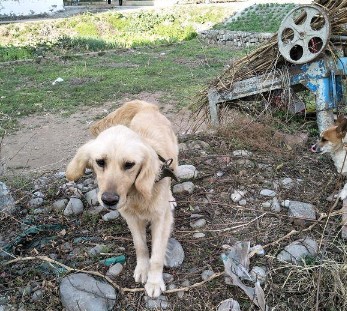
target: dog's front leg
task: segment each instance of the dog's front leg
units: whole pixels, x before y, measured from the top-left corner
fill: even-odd
[[[136,258],[137,264],[134,272],[134,276],[135,282],[140,282],[144,283],[147,281],[149,265],[149,254],[146,239],[146,226],[147,222],[143,220],[134,217],[133,215],[129,216],[123,215],[126,220],[132,235],[135,249],[136,253]]]
[[[161,215],[157,218],[153,220],[151,224],[152,242],[152,252],[150,260],[150,264],[148,274],[148,278],[145,287],[148,296],[153,297],[157,297],[166,289],[165,284],[163,280],[163,269],[165,257],[169,236],[170,236],[173,219],[172,213],[169,206],[168,207],[165,213]]]

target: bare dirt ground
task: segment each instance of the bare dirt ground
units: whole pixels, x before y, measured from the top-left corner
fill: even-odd
[[[136,97],[125,97],[116,103],[108,103],[95,107],[83,110],[66,117],[55,114],[51,114],[37,115],[24,118],[20,120],[19,130],[12,134],[5,136],[2,143],[1,155],[5,164],[7,174],[39,173],[59,170],[63,171],[77,149],[88,140],[92,138],[88,129],[92,122],[110,112],[122,103],[134,99],[146,100],[159,105],[162,111],[172,122],[177,133],[184,133],[188,128],[188,111],[178,111],[173,104],[158,102],[159,94],[142,93]]]

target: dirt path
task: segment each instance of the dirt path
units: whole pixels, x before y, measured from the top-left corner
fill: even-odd
[[[88,110],[80,111],[67,117],[49,113],[44,115],[27,117],[20,120],[20,130],[4,137],[2,144],[1,156],[6,168],[6,174],[14,174],[42,172],[56,170],[64,170],[69,160],[71,159],[77,148],[88,140],[92,138],[88,130],[90,124],[98,117],[105,115],[113,110],[118,104],[134,99],[134,97],[125,97],[117,103],[106,103],[98,107],[89,108]],[[161,94],[155,94],[143,93],[138,95],[138,99],[146,100],[158,104],[163,112],[173,123],[177,133],[181,133],[186,131],[188,126],[187,112],[181,111],[179,113],[173,104],[167,104],[159,103],[158,99]]]

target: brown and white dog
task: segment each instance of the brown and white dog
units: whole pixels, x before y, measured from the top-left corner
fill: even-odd
[[[336,121],[334,125],[328,128],[321,133],[319,141],[311,147],[311,151],[317,153],[329,153],[334,163],[338,173],[347,176],[347,139],[346,135],[347,131],[347,120],[344,116],[339,116]],[[341,210],[342,214],[342,236],[347,239],[347,182],[342,189],[339,194],[339,198],[343,201],[343,205]]]
[[[98,198],[101,205],[111,209],[117,209],[127,222],[132,235],[136,252],[137,263],[134,273],[134,281],[144,283],[147,294],[151,297],[158,297],[165,288],[162,274],[168,240],[172,230],[174,201],[171,191],[171,178],[166,177],[174,177],[178,164],[178,148],[177,139],[172,129],[170,121],[160,113],[157,106],[143,101],[132,101],[125,104],[96,123],[91,128],[91,132],[96,138],[88,142],[79,149],[67,168],[66,173],[67,178],[74,181],[80,178],[84,173],[86,167],[92,168],[95,173],[99,189]],[[146,225],[151,223],[152,249],[150,258],[146,240]]]

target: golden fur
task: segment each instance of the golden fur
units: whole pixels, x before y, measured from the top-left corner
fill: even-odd
[[[171,169],[176,173],[178,162],[178,148],[177,139],[171,127],[170,121],[160,113],[158,107],[146,102],[136,100],[125,104],[92,126],[91,131],[96,138],[79,148],[75,156],[67,167],[66,175],[69,180],[76,180],[83,175],[86,167],[92,168],[96,174],[99,190],[98,197],[100,204],[109,208],[117,209],[126,220],[133,237],[137,260],[134,276],[136,282],[143,282],[148,295],[152,297],[158,297],[165,288],[162,273],[167,245],[173,222],[172,210],[174,203],[170,187],[171,181],[169,177],[158,180],[161,170],[161,162],[158,158],[158,154],[166,159],[172,159]],[[146,241],[146,225],[151,222],[152,250],[150,259]]]

